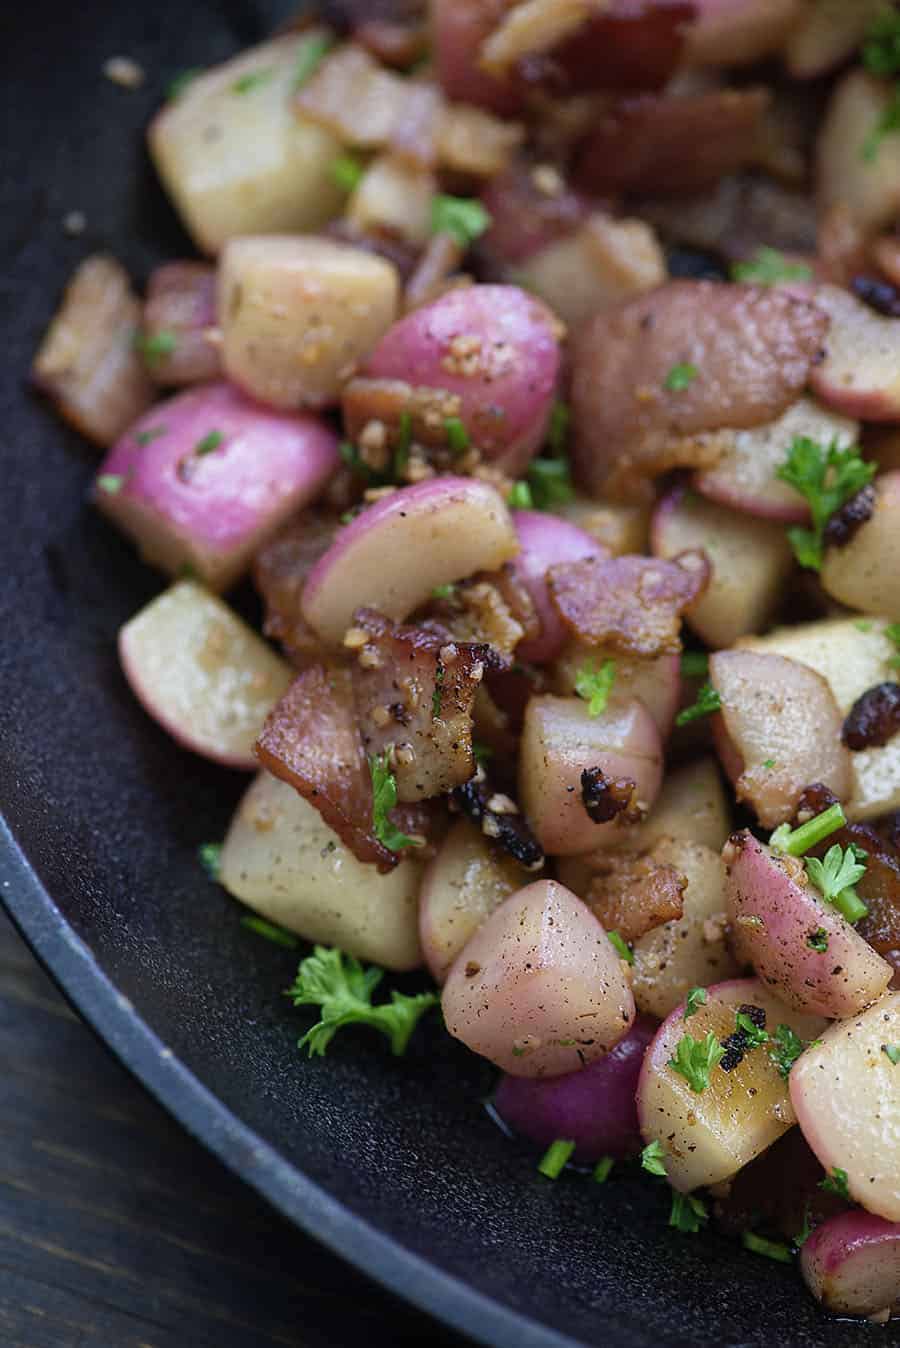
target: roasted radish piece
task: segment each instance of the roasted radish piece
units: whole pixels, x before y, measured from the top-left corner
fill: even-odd
[[[655,1032],[654,1021],[639,1016],[629,1031],[608,1054],[581,1070],[548,1079],[503,1075],[492,1102],[499,1116],[513,1131],[544,1147],[559,1137],[575,1141],[574,1160],[592,1162],[607,1156],[626,1159],[640,1148],[635,1092],[645,1051]]]
[[[900,419],[900,319],[884,317],[845,290],[836,286],[824,285],[816,290],[816,303],[832,320],[824,343],[825,359],[811,369],[810,384],[820,401],[826,406],[846,416],[869,421],[895,422]]]
[[[603,671],[612,665],[608,702],[612,705],[620,705],[634,698],[643,703],[655,722],[663,741],[671,733],[678,708],[681,688],[678,655],[665,654],[649,659],[625,656],[600,648],[593,648],[571,641],[554,665],[552,671],[552,690],[563,695],[573,695],[582,684],[582,692],[590,699],[593,676],[598,674],[604,679]]]
[[[341,389],[393,322],[399,303],[399,276],[392,264],[361,249],[319,238],[266,236],[235,239],[225,247],[220,265],[218,303],[223,340],[222,357],[226,374],[248,394],[278,409],[316,408],[337,402]]]
[[[599,923],[582,901],[555,881],[545,880],[528,885],[505,900],[469,940],[451,968],[443,991],[442,1008],[448,1032],[513,1076],[551,1077],[578,1070],[608,1053],[628,1032],[636,1011],[621,960]]]
[[[706,1003],[697,1007],[686,1021],[683,1006],[676,1007],[660,1028],[644,1060],[637,1095],[641,1132],[646,1142],[658,1141],[663,1149],[668,1180],[680,1192],[727,1180],[796,1123],[786,1081],[773,1061],[766,1042],[747,1048],[728,1071],[721,1064],[730,1061],[721,1042],[739,1031],[738,1013],[771,1036],[784,1023],[803,1040],[813,1039],[824,1023],[819,1017],[800,1016],[786,1008],[756,979],[739,979],[709,987]],[[674,1069],[673,1062],[678,1063],[688,1075]]]
[[[832,691],[841,716],[845,718],[862,694],[895,676],[896,645],[885,633],[886,621],[841,618],[777,629],[767,636],[747,639],[742,645],[761,653],[774,653],[806,665],[826,679]],[[848,817],[854,820],[874,819],[900,808],[900,738],[895,737],[883,745],[855,751],[850,754],[852,790],[844,805]],[[876,572],[871,584],[878,584],[881,574]]]
[[[339,213],[343,196],[332,175],[332,165],[342,145],[328,132],[297,115],[291,99],[304,54],[313,52],[326,36],[324,29],[310,29],[265,43],[193,79],[176,100],[165,105],[149,127],[148,140],[156,169],[199,249],[215,255],[230,238],[258,233],[314,230]]]
[[[677,842],[695,843],[718,852],[724,844],[732,828],[731,812],[718,765],[712,757],[704,757],[675,768],[667,773],[658,797],[646,821],[629,829],[623,829],[623,844],[632,850],[646,850],[664,837]]]
[[[216,272],[211,265],[187,261],[169,263],[155,269],[148,281],[140,346],[148,372],[155,382],[164,386],[178,386],[210,381],[221,376],[221,363],[216,331]]]
[[[836,543],[826,549],[821,575],[823,586],[832,597],[849,606],[871,614],[879,614],[894,621],[900,620],[900,472],[892,472],[875,479],[875,496],[871,515],[856,528],[845,542]]]
[[[801,861],[763,846],[746,830],[733,836],[723,849],[728,871],[725,893],[735,952],[742,963],[751,964],[759,977],[796,1011],[834,1018],[852,1016],[877,999],[887,989],[893,971],[813,884]]]
[[[800,1270],[810,1291],[829,1310],[837,1314],[863,1316],[880,1320],[900,1303],[900,1224],[859,1210],[834,1215],[816,1228],[804,1243],[800,1255]]]
[[[428,241],[431,231],[431,202],[437,189],[434,176],[429,172],[388,153],[376,157],[365,171],[348,202],[345,215],[350,224],[364,233],[384,231],[416,247],[423,247]]]
[[[303,616],[324,641],[341,643],[357,608],[369,607],[398,622],[430,598],[435,587],[455,582],[479,571],[494,571],[516,555],[519,546],[509,512],[494,488],[472,478],[439,477],[393,492],[365,510],[343,529],[310,574],[303,595]]]
[[[782,656],[746,650],[722,651],[710,657],[710,680],[722,707],[714,725],[716,746],[727,775],[734,781],[737,797],[751,805],[763,826],[771,828],[791,818],[803,787],[818,781],[828,786],[841,801],[849,798],[853,786],[849,753],[841,741],[842,717],[827,680],[805,665]]]
[[[547,569],[559,563],[609,555],[591,536],[576,526],[552,514],[540,511],[513,511],[512,518],[521,550],[512,562],[515,573],[530,595],[540,623],[540,635],[534,639],[522,642],[517,649],[518,658],[536,663],[550,662],[559,654],[567,638],[567,633],[559,614],[551,601],[546,580]]]
[[[99,255],[84,260],[68,284],[63,302],[46,333],[30,371],[37,387],[51,398],[60,415],[91,440],[104,447],[111,445],[151,403],[155,392],[134,342],[140,319],[140,305],[124,269],[111,257]]]
[[[707,985],[738,976],[740,966],[732,955],[726,940],[725,901],[725,867],[720,854],[701,844],[664,838],[654,846],[652,855],[658,862],[672,866],[687,882],[682,897],[683,915],[657,926],[639,938],[633,946],[634,964],[633,993],[639,1009],[662,1020],[684,1001],[692,987]]]
[[[762,628],[776,606],[794,559],[784,528],[778,523],[742,515],[677,487],[659,503],[652,524],[652,547],[655,556],[670,559],[689,549],[703,550],[712,566],[708,588],[689,608],[686,621],[707,645],[716,648],[728,647],[739,637]]]
[[[312,416],[288,417],[260,408],[223,383],[192,390],[160,404],[142,417],[108,454],[95,481],[95,504],[137,542],[143,557],[174,575],[187,565],[213,589],[225,589],[244,572],[257,548],[294,512],[315,498],[339,462],[336,435]]]
[[[893,90],[890,81],[876,78],[861,68],[855,68],[842,78],[833,93],[816,143],[818,205],[823,214],[837,206],[843,207],[863,232],[871,233],[892,223],[900,206],[900,139],[890,134],[878,136],[876,128],[891,108]],[[847,12],[864,8],[859,4],[847,8]]]
[[[784,465],[795,437],[803,437],[842,449],[857,443],[859,423],[820,407],[813,399],[799,398],[777,421],[757,428],[731,433],[716,466],[695,476],[695,486],[701,494],[724,505],[755,516],[792,523],[804,523],[810,518],[808,505],[794,488],[777,477],[777,471]]]
[[[861,42],[870,23],[882,8],[882,0],[857,0],[851,5],[846,4],[846,0],[818,0],[814,5],[809,6],[789,35],[784,51],[784,57],[789,75],[798,79],[810,79],[820,77],[841,66],[850,58]]]
[[[829,1174],[845,1185],[850,1198],[889,1222],[900,1222],[900,1169],[896,1144],[900,1129],[900,1097],[897,1080],[897,1050],[900,1045],[900,994],[894,993],[884,997],[864,1013],[829,1027],[818,1043],[811,1045],[795,1064],[790,1077],[791,1100],[806,1139]]]
[[[472,445],[510,476],[519,475],[543,441],[551,413],[560,363],[558,319],[538,300],[515,286],[478,285],[450,291],[438,300],[405,316],[388,331],[366,362],[363,374],[379,380],[402,380],[413,386],[442,390],[457,400],[453,415],[459,419]]]
[[[685,58],[687,64],[695,66],[727,66],[751,64],[778,51],[804,13],[803,0],[701,0],[697,7],[697,18],[687,31]]]
[[[633,821],[652,806],[659,789],[662,773],[662,749],[658,730],[646,708],[634,699],[591,717],[588,703],[578,698],[547,696],[531,697],[526,712],[519,759],[519,798],[528,821],[547,854],[573,856],[612,843],[621,827],[617,815]],[[590,787],[590,774],[598,769],[605,782],[622,789],[616,793],[609,792],[612,812],[604,814],[607,822],[598,822]]]
[[[599,502],[576,494],[572,501],[560,504],[557,509],[559,515],[569,520],[590,535],[614,556],[642,553],[649,549],[649,529],[651,514],[649,506],[614,502]]]
[[[252,770],[258,767],[253,748],[267,715],[290,684],[294,672],[228,606],[193,582],[183,580],[151,602],[121,629],[118,642],[121,665],[131,688],[148,713],[184,747],[227,766]]]
[[[424,960],[436,982],[443,983],[454,960],[485,919],[522,884],[522,869],[467,819],[459,819],[447,835],[434,858],[424,869],[419,900],[419,927]]]
[[[310,941],[334,944],[359,959],[371,961],[389,969],[408,970],[421,964],[417,919],[417,895],[421,867],[409,858],[386,876],[359,862],[313,807],[286,784],[264,772],[257,777],[244,796],[232,820],[220,857],[219,878],[228,892],[270,920]]]

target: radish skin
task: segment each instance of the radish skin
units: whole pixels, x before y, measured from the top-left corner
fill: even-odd
[[[610,556],[609,552],[579,527],[554,515],[539,511],[512,511],[512,518],[521,550],[512,562],[516,574],[530,595],[540,623],[540,634],[535,639],[521,642],[517,649],[517,658],[535,663],[546,663],[556,658],[567,641],[568,633],[550,597],[546,581],[546,572],[552,565],[597,556]]]
[[[800,1255],[800,1271],[810,1291],[830,1311],[847,1315],[872,1316],[900,1305],[900,1224],[857,1210],[833,1216],[816,1228],[803,1245]]]

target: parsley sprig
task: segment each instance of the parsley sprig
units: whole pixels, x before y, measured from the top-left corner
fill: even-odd
[[[770,1041],[769,1050],[769,1056],[782,1078],[786,1081],[794,1063],[804,1050],[804,1043],[791,1027],[783,1023],[779,1023]]]
[[[847,1171],[839,1167],[834,1167],[829,1175],[820,1182],[818,1187],[825,1192],[838,1196],[849,1202],[850,1196],[848,1185],[848,1176]]]
[[[384,970],[374,966],[364,969],[359,961],[336,948],[316,946],[312,954],[301,962],[294,982],[288,992],[295,1006],[318,1005],[321,1009],[320,1020],[299,1040],[298,1047],[308,1047],[309,1056],[323,1056],[336,1032],[345,1025],[363,1024],[378,1030],[388,1038],[394,1055],[402,1055],[422,1015],[439,1001],[437,993],[429,992],[409,996],[392,990],[390,1002],[373,1006],[372,995],[384,976]]]
[[[695,986],[690,989],[687,996],[683,1016],[683,1020],[687,1020],[697,1012],[701,1006],[706,1005],[708,1001],[708,996],[706,988],[699,986]]]
[[[721,698],[717,691],[708,680],[699,688],[695,703],[683,709],[676,718],[676,726],[684,726],[707,715],[717,712],[721,707]]]
[[[776,472],[777,477],[796,489],[808,503],[812,517],[812,529],[793,527],[787,531],[797,560],[805,568],[819,571],[823,562],[825,529],[831,516],[873,479],[877,466],[862,461],[857,447],[840,448],[835,441],[827,448],[808,437],[798,436],[793,439],[785,462]]]
[[[811,881],[820,891],[824,899],[838,909],[848,922],[855,923],[868,914],[868,909],[856,892],[854,886],[866,871],[866,866],[858,856],[858,851],[852,843],[846,850],[835,844],[828,851],[823,860],[812,857],[805,858],[805,865]]]
[[[672,1198],[672,1206],[669,1221],[670,1226],[684,1233],[695,1235],[708,1220],[708,1214],[706,1206],[700,1199],[692,1195],[686,1195],[673,1191]]]
[[[653,1140],[643,1148],[641,1155],[641,1165],[643,1169],[654,1175],[666,1178],[667,1174],[664,1162],[666,1154],[659,1140]]]
[[[684,1078],[694,1093],[701,1094],[710,1084],[710,1073],[723,1057],[725,1050],[713,1033],[709,1032],[703,1040],[697,1041],[689,1032],[682,1036],[676,1047],[674,1056],[668,1060],[667,1065]]]
[[[577,670],[575,678],[575,692],[588,703],[588,713],[591,718],[601,715],[606,709],[616,674],[616,665],[614,659],[605,659],[598,669],[593,660],[588,660]]]
[[[391,851],[398,851],[408,847],[421,845],[421,840],[408,836],[398,829],[389,818],[389,813],[397,805],[397,791],[396,778],[389,768],[386,754],[369,756],[368,760],[372,783],[373,797],[373,832],[380,842]]]

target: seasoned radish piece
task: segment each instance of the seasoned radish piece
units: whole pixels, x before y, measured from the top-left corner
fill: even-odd
[[[900,994],[892,992],[862,1014],[833,1025],[797,1061],[790,1075],[790,1096],[805,1138],[827,1171],[846,1171],[849,1196],[869,1211],[891,1222],[900,1222],[900,1165],[897,1140],[900,1135],[900,1092],[897,1079],[898,1067],[884,1050],[900,1047]]]
[[[639,1121],[645,1142],[658,1141],[663,1148],[668,1179],[674,1188],[682,1192],[728,1179],[771,1144],[796,1122],[786,1084],[764,1046],[752,1048],[730,1072],[716,1064],[709,1073],[709,1083],[699,1094],[669,1064],[686,1034],[700,1044],[710,1034],[718,1041],[736,1032],[736,1014],[743,1005],[761,1008],[766,1014],[765,1027],[771,1035],[782,1022],[805,1040],[814,1038],[824,1024],[820,1018],[800,1016],[784,1007],[757,979],[741,979],[721,983],[708,989],[708,999],[685,1023],[683,1006],[676,1008],[662,1024],[645,1058],[637,1092]]]
[[[451,290],[433,303],[409,313],[392,327],[368,359],[363,374],[376,379],[403,380],[414,386],[443,390],[458,399],[457,412],[473,445],[511,476],[519,475],[544,440],[552,407],[560,363],[559,322],[545,305],[516,286],[477,285]]]
[[[822,584],[828,593],[840,602],[867,613],[878,614],[895,621],[900,620],[900,471],[885,474],[875,480],[875,499],[872,515],[857,528],[846,543],[826,548],[821,574]]]
[[[294,670],[221,600],[190,580],[177,583],[146,606],[119,631],[118,646],[121,665],[133,691],[146,710],[176,741],[194,752],[230,767],[255,770],[258,765],[253,749],[268,714],[294,678]]]
[[[543,511],[513,511],[512,518],[521,550],[511,563],[516,575],[531,597],[540,625],[540,633],[535,639],[521,642],[517,648],[517,657],[535,663],[549,662],[559,654],[567,639],[567,632],[559,615],[551,600],[546,581],[547,570],[558,563],[610,555],[593,538],[576,525]]]
[[[883,994],[892,977],[892,967],[877,954],[832,904],[826,902],[808,877],[801,861],[770,850],[745,830],[732,836],[723,851],[728,871],[725,894],[735,953],[743,963],[752,965],[758,976],[788,1005],[800,1013],[817,1013],[830,1018],[852,1016]]]
[[[565,695],[576,694],[579,677],[585,670],[599,671],[610,658],[615,666],[613,683],[609,695],[610,705],[621,705],[634,697],[643,703],[657,725],[661,738],[665,740],[671,732],[679,705],[681,686],[679,656],[667,653],[650,659],[624,656],[602,648],[589,647],[576,641],[570,641],[554,665],[552,672],[552,691]]]
[[[725,867],[720,854],[698,843],[665,839],[655,845],[653,855],[657,861],[671,866],[688,880],[683,895],[683,916],[655,927],[635,942],[632,990],[639,1010],[662,1019],[683,1003],[690,989],[695,986],[705,986],[738,976],[741,967],[731,953],[726,940],[725,905]]]
[[[685,620],[707,645],[718,648],[730,646],[738,637],[762,629],[781,596],[781,589],[793,566],[792,551],[782,524],[742,515],[678,487],[661,500],[654,515],[651,534],[653,554],[668,560],[689,549],[703,549],[713,568],[707,590],[690,606]]]
[[[883,7],[882,0],[856,0],[848,5],[845,0],[819,0],[809,7],[789,35],[783,52],[789,75],[797,79],[810,79],[824,75],[844,64],[853,54],[861,42],[871,21]]]
[[[892,662],[897,653],[896,645],[885,634],[886,621],[839,618],[777,629],[764,637],[749,638],[741,644],[760,653],[774,653],[807,665],[827,680],[841,715],[845,717],[859,697],[868,690],[897,675]],[[900,738],[895,737],[884,745],[850,753],[852,789],[844,807],[848,817],[854,820],[873,819],[900,808]]]
[[[526,709],[519,757],[519,800],[530,825],[546,853],[553,855],[576,855],[615,842],[620,825],[615,818],[606,823],[594,822],[585,806],[584,774],[599,768],[605,778],[615,781],[625,779],[632,782],[637,805],[647,811],[658,794],[662,775],[662,747],[658,731],[647,709],[633,698],[592,718],[587,703],[578,698],[564,698],[547,695],[531,698]]]
[[[651,513],[649,506],[595,501],[577,494],[572,501],[560,505],[556,508],[559,515],[575,524],[608,549],[613,556],[643,553],[648,550]]]
[[[724,844],[732,828],[730,805],[717,762],[711,757],[703,757],[673,769],[667,773],[657,800],[645,822],[623,830],[623,845],[632,850],[647,850],[663,837],[678,841],[696,843],[718,852]]]
[[[340,212],[343,195],[333,178],[332,167],[342,145],[328,132],[297,115],[291,101],[302,52],[312,49],[325,35],[324,29],[310,29],[260,45],[217,67],[195,77],[177,99],[164,105],[147,132],[150,149],[158,173],[199,249],[214,255],[231,237],[268,232],[315,230]],[[246,93],[236,93],[235,86],[245,87]]]
[[[888,1221],[864,1211],[854,1210],[833,1216],[814,1229],[802,1247],[799,1260],[800,1270],[808,1288],[826,1308],[834,1313],[869,1317],[896,1307],[900,1301],[900,1223]]]
[[[222,354],[225,373],[248,394],[278,409],[317,408],[337,402],[342,387],[395,319],[399,302],[399,273],[391,263],[360,248],[315,237],[260,236],[235,239],[224,248],[219,271],[218,308],[223,337]]]
[[[720,459],[714,467],[694,476],[696,489],[710,499],[755,516],[792,523],[805,523],[809,518],[808,505],[795,489],[777,478],[776,472],[786,461],[793,440],[797,437],[807,437],[827,446],[834,444],[841,449],[857,443],[859,423],[819,406],[812,398],[799,398],[778,420],[760,427],[732,433]]]
[[[431,234],[431,203],[437,188],[433,174],[394,155],[384,154],[377,156],[368,166],[348,201],[345,216],[349,223],[361,232],[377,234],[382,231],[400,238],[417,248],[427,245]]]
[[[146,560],[175,575],[187,565],[213,589],[225,589],[243,573],[256,551],[295,512],[314,499],[339,462],[335,432],[312,416],[289,417],[260,408],[223,382],[185,392],[157,406],[143,416],[108,454],[95,481],[94,502],[125,532],[134,538]]]
[[[840,80],[833,91],[817,140],[817,194],[820,211],[824,214],[837,205],[845,208],[863,233],[870,233],[892,223],[900,205],[900,140],[889,134],[881,136],[874,157],[869,157],[866,150],[880,121],[890,109],[893,92],[890,81],[877,78],[857,66]]]
[[[592,1162],[607,1156],[626,1159],[639,1149],[640,1141],[635,1094],[644,1054],[655,1033],[655,1022],[639,1015],[629,1031],[608,1054],[581,1070],[550,1078],[502,1076],[493,1099],[494,1108],[509,1128],[543,1147],[563,1137],[575,1142],[574,1160]]]
[[[877,422],[894,422],[900,419],[900,320],[882,316],[844,289],[833,285],[821,285],[815,292],[816,305],[830,316],[831,324],[824,343],[825,359],[811,369],[810,384],[817,397],[826,406],[846,416]]]
[[[347,953],[390,969],[409,970],[421,965],[417,917],[417,895],[421,867],[408,857],[387,874],[380,874],[373,866],[360,863],[325,823],[318,811],[291,787],[263,771],[251,784],[233,817],[220,857],[219,878],[228,892],[270,920],[310,941],[337,945]]]
[[[369,607],[398,622],[430,598],[435,587],[458,581],[480,570],[494,571],[516,555],[519,547],[510,514],[494,487],[473,478],[439,477],[396,491],[369,507],[338,533],[334,543],[311,571],[302,596],[303,615],[312,628],[326,641],[340,644],[357,608]]]
[[[752,805],[763,827],[773,828],[791,817],[803,787],[818,781],[828,786],[842,801],[849,798],[852,787],[850,756],[841,739],[842,717],[827,680],[806,666],[782,656],[746,650],[721,651],[710,657],[710,680],[721,701],[721,711],[714,723],[716,746],[727,775],[733,780],[738,798]]]
[[[485,919],[511,894],[522,886],[522,869],[506,854],[497,849],[482,832],[465,818],[456,822],[423,872],[419,903],[420,938],[425,962],[436,982],[443,983],[454,960]]]
[[[609,1052],[626,1034],[635,1018],[634,1004],[622,962],[598,921],[583,902],[554,880],[542,880],[529,885],[504,900],[461,951],[449,973],[442,997],[442,1008],[448,1032],[513,1076],[548,1077],[579,1070]]]

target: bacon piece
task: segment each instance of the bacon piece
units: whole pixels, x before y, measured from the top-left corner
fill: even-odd
[[[768,246],[789,254],[811,255],[815,253],[817,241],[817,219],[815,203],[808,191],[791,188],[768,177],[752,173],[723,177],[715,187],[690,196],[650,196],[631,203],[635,213],[676,243],[715,251],[730,260],[742,260],[753,256],[761,246]]]
[[[401,857],[384,846],[372,832],[373,800],[371,778],[355,713],[352,676],[347,670],[315,666],[302,673],[271,712],[255,748],[263,767],[292,786],[320,812],[321,816],[361,862],[375,864],[383,874],[396,865]]]
[[[307,575],[332,543],[336,528],[334,521],[312,512],[303,512],[258,552],[253,564],[253,580],[266,606],[263,630],[265,635],[280,641],[289,657],[300,667],[322,658],[321,642],[302,616],[301,597]]]
[[[801,395],[814,360],[819,359],[830,319],[813,303],[780,289],[699,281],[674,281],[607,311],[587,323],[575,343],[572,400],[574,440],[573,465],[583,486],[593,495],[639,496],[646,479],[678,464],[696,465],[698,449],[712,455],[717,447],[710,434],[727,428],[741,429],[774,421]],[[665,386],[674,366],[688,366],[689,381],[674,390]]]
[[[845,719],[842,732],[842,739],[849,749],[857,752],[887,744],[900,730],[900,686],[895,682],[883,682],[864,692],[854,703]]]
[[[360,609],[354,614],[354,625],[344,642],[358,653],[352,676],[363,745],[369,756],[388,752],[400,802],[416,801],[440,795],[467,781],[476,770],[472,746],[472,713],[475,696],[487,666],[495,660],[488,645],[455,642],[438,632],[407,625],[396,625],[372,610]]]
[[[653,851],[646,854],[622,853],[596,854],[592,859],[593,876],[585,900],[605,929],[617,931],[627,943],[632,943],[662,923],[683,917],[683,896],[688,884],[687,877],[669,864],[656,860]]]
[[[594,823],[606,823],[618,817],[622,823],[638,824],[645,818],[645,812],[637,802],[637,785],[633,778],[609,778],[599,766],[583,770],[581,777],[582,802],[589,817]]]
[[[152,379],[163,386],[186,385],[220,378],[221,364],[219,349],[209,338],[209,332],[216,324],[216,269],[208,264],[192,262],[174,262],[156,268],[149,278],[143,314],[143,331],[145,343],[170,333],[175,342],[171,352],[161,349],[159,356],[146,362]]]
[[[526,870],[532,872],[540,870],[544,862],[544,853],[518,806],[508,797],[492,790],[483,768],[479,765],[473,778],[455,790],[451,798],[451,808],[456,808],[481,827],[483,833],[505,851]]]
[[[547,576],[551,597],[564,622],[581,641],[592,646],[604,646],[613,651],[647,658],[680,651],[680,615],[706,590],[711,572],[704,552],[692,549],[669,561],[631,555],[614,558],[590,558],[549,568]]]
[[[612,0],[604,13],[597,14],[573,36],[556,47],[545,62],[519,67],[521,77],[529,83],[538,78],[553,91],[560,93],[588,92],[595,90],[637,91],[656,90],[663,87],[678,67],[689,22],[697,6],[688,0]]]
[[[345,435],[354,444],[364,443],[364,433],[370,425],[379,425],[384,428],[390,448],[394,450],[399,442],[401,420],[408,416],[413,441],[424,446],[438,449],[447,447],[449,442],[447,422],[459,417],[463,403],[459,395],[443,389],[412,385],[402,380],[361,377],[353,377],[343,389],[342,408]]]
[[[771,98],[767,90],[758,88],[716,90],[678,97],[650,94],[620,100],[596,119],[576,158],[572,179],[579,190],[597,194],[691,192],[713,185],[724,175],[748,167],[756,159],[761,139],[763,119]]]

